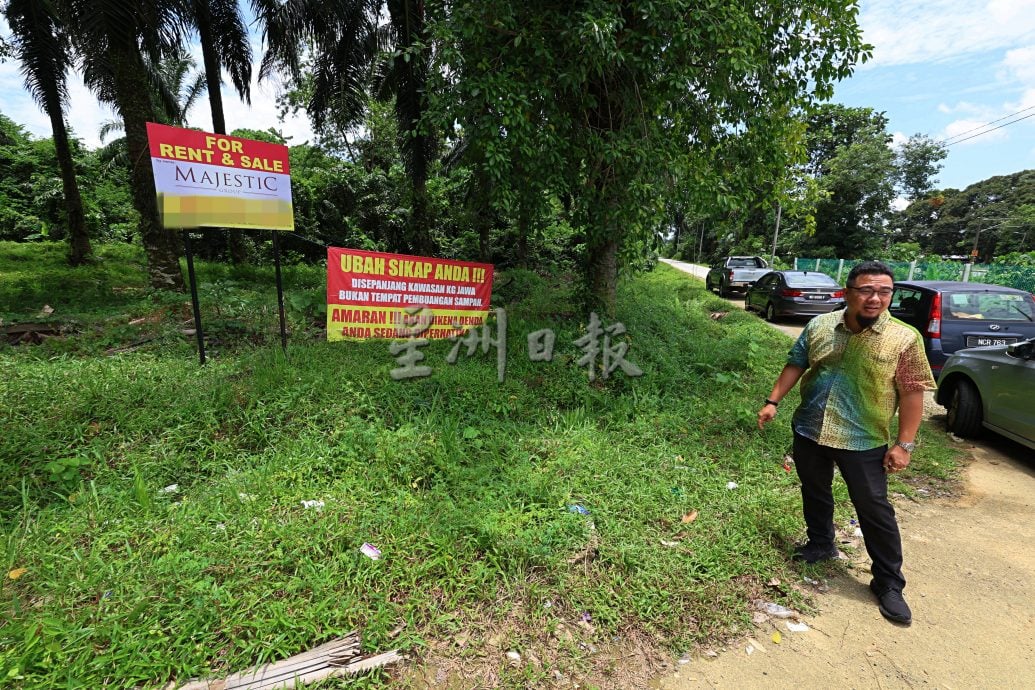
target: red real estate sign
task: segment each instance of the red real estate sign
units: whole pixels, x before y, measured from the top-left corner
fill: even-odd
[[[294,230],[288,150],[286,146],[152,123],[146,123],[160,215],[165,228],[189,229],[203,227],[221,227],[284,230]]]

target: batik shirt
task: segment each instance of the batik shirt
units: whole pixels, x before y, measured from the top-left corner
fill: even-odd
[[[840,310],[816,317],[807,325],[789,353],[788,364],[806,369],[801,381],[801,403],[793,415],[792,425],[796,432],[824,446],[849,450],[868,450],[889,443],[890,423],[897,409],[900,393],[935,389],[935,383],[924,352],[923,342],[917,330],[884,312],[873,325],[856,334],[850,331],[844,321],[844,311]]]

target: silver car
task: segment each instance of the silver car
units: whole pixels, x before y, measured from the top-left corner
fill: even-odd
[[[948,410],[947,419],[949,430],[962,437],[973,437],[986,428],[1035,450],[1035,338],[1005,346],[979,347],[959,350],[949,357],[939,376],[936,401]]]

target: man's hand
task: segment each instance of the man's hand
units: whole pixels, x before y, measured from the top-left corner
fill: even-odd
[[[905,469],[909,465],[911,457],[909,452],[897,445],[892,445],[886,453],[883,462],[884,467],[888,473],[895,473]]]
[[[757,424],[759,429],[762,430],[765,424],[775,418],[777,411],[777,406],[768,403],[759,411]]]
[[[783,400],[787,394],[795,385],[806,369],[790,364],[786,364],[781,372],[767,400],[779,402]],[[767,402],[759,412],[757,423],[759,430],[763,429],[765,424],[775,418],[777,411],[776,405]]]

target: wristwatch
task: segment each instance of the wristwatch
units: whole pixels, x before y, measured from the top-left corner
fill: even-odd
[[[907,442],[899,441],[894,444],[904,449],[906,452],[911,453],[914,451],[916,444],[913,442]]]

